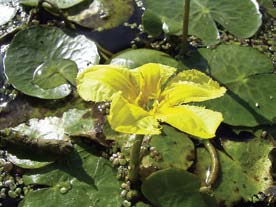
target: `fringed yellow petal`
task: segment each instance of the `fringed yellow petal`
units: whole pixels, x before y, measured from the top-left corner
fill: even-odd
[[[140,94],[138,102],[139,104],[140,105],[144,107],[150,99],[157,99],[159,96],[161,92],[162,85],[176,72],[176,68],[171,67],[160,64],[153,63],[149,63],[142,66],[133,70],[138,73],[140,81],[139,80],[140,88]]]
[[[137,81],[135,76],[127,69],[120,66],[108,65],[97,65],[89,68],[81,72],[77,77],[77,89],[79,94],[84,100],[97,102],[108,101],[112,100],[112,95],[120,91],[125,98],[129,100],[135,100],[139,93],[139,89]]]
[[[217,98],[223,95],[226,91],[225,87],[220,87],[219,83],[213,80],[208,76],[200,71],[194,70],[187,70],[180,73],[169,82],[166,88],[161,95],[161,99],[166,105],[171,106],[177,105],[190,102],[198,102],[207,100]]]
[[[114,97],[111,104],[110,113],[108,117],[107,117],[110,125],[113,130],[124,133],[133,134],[158,134],[160,133],[160,129],[158,128],[159,124],[157,120],[148,112],[138,106],[134,104],[129,103],[126,99],[122,97],[120,93],[117,93]]]
[[[218,127],[223,120],[222,114],[221,113],[206,109],[202,107],[192,106],[186,105],[177,106],[173,107],[159,109],[159,113],[156,116],[160,121],[165,122],[182,131],[192,135],[200,138],[207,139],[215,137],[215,133]]]

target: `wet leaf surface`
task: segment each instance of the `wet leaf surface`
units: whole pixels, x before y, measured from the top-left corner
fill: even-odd
[[[157,158],[153,158],[149,155],[145,156],[142,161],[143,168],[152,167],[156,167],[159,169],[163,169],[173,167],[186,170],[191,166],[195,157],[194,152],[194,144],[187,135],[178,131],[172,127],[167,126],[163,126],[163,131],[161,135],[152,136],[149,143],[151,147],[154,147],[158,153],[158,155],[156,155],[160,157],[159,161]]]
[[[209,74],[222,84],[228,88],[227,94],[222,97],[215,100],[204,102],[203,105],[211,109],[222,112],[224,116],[224,122],[231,125],[238,126],[248,126],[252,127],[262,124],[268,124],[275,123],[276,119],[276,92],[275,88],[276,82],[276,77],[273,73],[273,66],[270,59],[256,50],[252,48],[230,45],[222,45],[213,50],[207,49],[200,49],[196,59],[190,66],[203,70]]]
[[[69,59],[76,62],[79,70],[83,69],[90,65],[97,64],[99,60],[99,57],[95,43],[81,35],[73,37],[66,34],[60,29],[53,27],[34,26],[18,33],[12,41],[8,49],[4,63],[5,67],[5,72],[10,82],[15,88],[28,95],[46,99],[55,99],[62,98],[70,94],[71,90],[71,86],[66,83],[55,88],[48,89],[44,89],[33,83],[33,78],[34,72],[41,64],[59,60],[60,59]]]
[[[16,127],[12,128],[13,131],[17,132],[22,136],[28,136],[29,139],[35,138],[44,139],[49,139],[68,140],[70,136],[83,136],[87,137],[91,139],[96,139],[96,137],[93,133],[94,125],[94,119],[90,109],[85,110],[71,109],[63,114],[62,118],[56,117],[47,117],[44,119],[32,119],[25,123],[21,124]],[[8,159],[14,164],[20,167],[29,169],[38,168],[45,166],[53,162],[57,157],[45,154],[44,157],[35,153],[29,153],[18,150],[13,150],[8,155]]]
[[[75,145],[75,151],[69,156],[65,158],[64,162],[56,163],[41,169],[31,171],[27,174],[24,175],[24,180],[26,184],[45,185],[45,187],[28,193],[20,204],[20,207],[53,206],[62,206],[60,207],[77,206],[88,207],[92,205],[96,207],[121,207],[122,199],[120,196],[120,183],[116,178],[116,171],[112,167],[111,163],[103,158],[94,155],[93,151],[90,147],[83,145]]]
[[[243,142],[232,141],[228,140],[223,143],[224,149],[228,155],[223,152],[219,151],[219,156],[221,172],[220,176],[213,190],[216,198],[219,203],[224,203],[229,207],[243,199],[246,201],[252,201],[254,195],[258,194],[259,192],[263,192],[273,184],[270,168],[271,168],[271,162],[269,158],[269,154],[274,147],[271,142],[262,138],[255,138],[251,140]],[[203,181],[206,179],[206,174],[210,165],[210,158],[207,151],[203,148],[198,148],[197,153],[198,162],[196,165],[197,172],[201,175]]]
[[[94,119],[91,110],[87,109],[86,110],[70,109],[69,111],[65,112],[61,118],[57,117],[47,117],[44,119],[30,119],[27,124],[23,123],[16,127],[12,128],[13,130],[25,135],[31,138],[52,139],[68,139],[68,136],[78,136],[91,133],[94,126]]]
[[[132,0],[112,0],[114,1],[106,0],[96,0],[92,1],[90,0],[85,3],[66,11],[68,14],[68,19],[84,27],[96,30],[101,31],[105,29],[110,29],[118,26],[125,22],[130,18],[134,11],[134,6]]]
[[[219,35],[216,23],[218,23],[231,33],[239,37],[245,38],[250,37],[256,33],[262,22],[261,21],[262,16],[258,9],[258,5],[250,0],[241,1],[237,0],[230,1],[226,0],[217,1],[217,0],[202,1],[196,0],[191,0],[190,11],[189,33],[202,39],[205,44],[210,45],[215,44],[219,42]],[[173,0],[175,1],[168,1],[164,0],[160,1],[150,0],[145,0],[145,7],[153,13],[158,16],[163,23],[162,27],[165,33],[180,35],[182,32],[183,6],[183,1]],[[149,21],[145,18],[152,18],[148,15],[145,15],[143,21],[145,22]],[[150,31],[150,28],[145,28],[146,31]],[[144,26],[148,26],[146,23]]]
[[[200,185],[200,178],[184,170],[175,168],[169,168],[167,169],[158,171],[154,173],[147,178],[142,185],[142,191],[145,197],[153,204],[160,207],[192,207],[196,206],[205,207],[211,207],[216,206],[211,203],[206,202],[204,197],[208,195],[202,195],[199,191]]]

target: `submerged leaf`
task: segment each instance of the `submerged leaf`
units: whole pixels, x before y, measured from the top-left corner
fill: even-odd
[[[214,188],[214,195],[218,201],[224,203],[229,207],[240,200],[251,201],[254,195],[258,194],[259,192],[263,192],[273,184],[273,182],[270,170],[271,166],[271,162],[269,159],[269,154],[274,147],[270,141],[260,138],[255,138],[246,142],[236,142],[228,140],[223,143],[223,147],[227,154],[219,151],[219,156],[221,172],[221,175]],[[207,151],[205,149],[199,148],[197,152],[198,163],[196,165],[197,171],[201,176],[203,181],[205,180],[210,166],[210,158]]]
[[[124,22],[127,22],[134,10],[133,0],[95,0],[91,1],[91,0],[77,7],[73,7],[73,8],[66,11],[68,14],[68,19],[82,26],[100,31],[104,29],[110,29],[118,26]]]
[[[42,64],[50,64],[50,62],[65,59],[69,59],[76,62],[79,70],[82,70],[88,66],[98,63],[99,57],[95,43],[81,35],[73,37],[69,36],[59,29],[54,27],[49,27],[35,26],[19,32],[12,41],[8,49],[4,63],[5,67],[5,72],[10,82],[15,88],[28,95],[46,99],[56,99],[66,97],[71,91],[71,87],[67,84],[63,84],[55,88],[45,89],[36,85],[33,81],[34,71]],[[66,75],[66,79],[72,82],[73,77],[65,71]],[[48,83],[50,84],[52,80],[48,79]],[[46,83],[41,84],[45,87]]]

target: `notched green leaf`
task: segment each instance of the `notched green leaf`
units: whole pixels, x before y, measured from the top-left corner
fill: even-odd
[[[55,60],[44,63],[38,66],[34,72],[33,77],[33,83],[44,89],[49,89],[57,87],[63,84],[67,84],[68,82],[73,85],[76,85],[75,80],[77,75],[78,69],[76,64],[74,61],[63,59],[59,60]]]

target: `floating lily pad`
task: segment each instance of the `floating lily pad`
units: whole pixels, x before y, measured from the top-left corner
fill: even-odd
[[[114,1],[106,0],[96,0],[92,1],[88,1],[86,4],[82,4],[78,7],[75,7],[67,11],[69,20],[74,22],[82,26],[100,31],[104,29],[110,29],[118,26],[124,22],[128,21],[128,20],[133,13],[134,9],[134,5],[132,0],[112,0]]]
[[[231,33],[239,37],[245,38],[250,37],[256,33],[262,22],[261,20],[262,16],[259,10],[258,5],[255,1],[247,0],[239,1],[241,0],[234,0],[230,1],[226,0],[211,0],[207,1],[191,0],[190,11],[189,33],[202,39],[204,43],[208,45],[215,44],[219,41],[220,36],[216,24],[218,23]],[[183,1],[176,0],[170,1],[162,0],[158,1],[152,0],[145,0],[144,3],[147,10],[149,10],[157,16],[163,23],[162,27],[165,33],[180,35],[182,32],[183,6]],[[147,18],[151,18],[153,17],[145,14],[143,22],[148,22]],[[147,28],[148,24],[144,25],[146,31],[151,31],[150,28]]]
[[[17,9],[6,5],[1,4],[1,1],[0,3],[0,26],[5,24],[9,22],[11,20],[12,20],[15,15],[16,15]]]
[[[71,91],[71,86],[68,84],[63,84],[57,87],[49,89],[44,89],[33,82],[34,71],[42,64],[49,64],[53,61],[59,64],[63,64],[58,62],[64,59],[69,59],[76,62],[79,70],[86,68],[87,66],[97,64],[99,61],[99,57],[95,43],[82,35],[74,36],[69,36],[59,29],[54,27],[48,27],[36,26],[22,31],[17,34],[12,41],[8,49],[4,63],[5,67],[5,72],[9,81],[15,88],[28,95],[46,99],[56,99],[66,97]],[[70,73],[70,80],[73,78]],[[52,80],[49,78],[49,85]]]
[[[158,63],[168,65],[174,67],[183,67],[180,63],[165,53],[160,51],[149,49],[128,49],[126,50],[121,52],[117,54],[111,59],[110,64],[122,65],[128,68],[134,68],[138,67],[147,63]]]
[[[269,154],[274,147],[270,141],[260,138],[255,138],[246,142],[241,142],[227,141],[223,143],[224,148],[227,153],[219,152],[219,158],[221,167],[221,174],[220,179],[218,179],[214,189],[214,194],[217,200],[225,204],[229,207],[240,200],[251,201],[254,195],[258,194],[259,192],[263,192],[273,184],[272,177],[270,173],[271,163],[269,159]],[[210,165],[210,157],[205,149],[199,148],[197,151],[198,162],[196,166],[198,172],[201,176],[203,181],[205,179],[206,173]]]
[[[69,8],[74,6],[82,2],[87,1],[85,0],[57,0],[59,1],[53,0],[46,0],[52,3],[58,7],[58,8],[63,9]],[[29,6],[34,6],[32,7],[38,6],[38,4],[39,0],[20,0],[20,2],[22,5]]]
[[[161,135],[156,135],[151,137],[150,143],[149,143],[151,147],[154,147],[159,154],[160,158],[159,160],[156,160],[149,155],[145,156],[142,161],[143,168],[152,167],[156,167],[159,169],[163,169],[173,167],[186,170],[191,166],[195,157],[194,152],[194,145],[190,138],[185,134],[178,131],[172,127],[167,126],[163,126],[163,131]]]
[[[120,183],[116,178],[116,172],[109,161],[94,155],[90,145],[90,147],[83,145],[75,145],[75,149],[74,153],[67,157],[65,162],[53,164],[50,166],[36,170],[31,171],[27,173],[23,177],[25,184],[41,185],[45,185],[46,187],[28,193],[20,204],[20,207],[36,207],[61,206],[59,207],[78,206],[87,207],[91,206],[108,207],[120,207],[123,201],[120,195]]]
[[[205,196],[199,192],[200,184],[200,178],[184,170],[175,168],[169,168],[167,169],[161,170],[154,173],[147,178],[142,185],[142,191],[145,197],[153,204],[159,207],[192,207],[196,206],[205,207],[210,207],[215,206],[214,203],[207,203]]]
[[[204,70],[221,83],[226,86],[228,90],[226,95],[215,100],[204,102],[203,105],[214,110],[222,112],[224,116],[224,122],[231,125],[240,126],[255,126],[263,124],[267,124],[276,123],[276,92],[275,88],[276,82],[276,77],[273,73],[273,66],[270,59],[256,50],[252,48],[238,46],[222,45],[213,50],[207,49],[199,49],[199,53],[197,61],[193,60],[194,64],[188,66]],[[204,66],[202,63],[204,62],[209,64]]]

